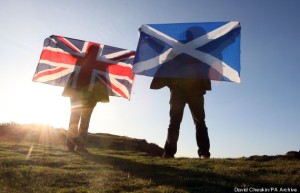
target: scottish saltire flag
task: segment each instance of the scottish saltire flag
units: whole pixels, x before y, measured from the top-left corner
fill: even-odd
[[[96,43],[58,36],[53,35],[44,40],[44,45],[36,71],[33,78],[33,81],[46,83],[52,85],[65,86],[72,74],[73,78],[72,87],[76,88],[82,85],[88,85],[88,89],[92,91],[94,84],[98,81],[100,81],[106,85],[111,96],[120,96],[129,99],[133,82],[132,65],[135,54],[135,52],[130,50],[124,49]]]
[[[135,74],[158,77],[194,78],[227,81],[240,82],[240,36],[241,27],[239,22],[235,21],[229,22],[216,22],[194,23],[164,24],[154,24],[142,25],[140,29],[140,35],[133,66],[133,73]]]

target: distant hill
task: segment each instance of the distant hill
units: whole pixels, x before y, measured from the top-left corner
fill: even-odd
[[[55,128],[47,125],[31,124],[4,123],[0,125],[0,140],[7,140],[11,141],[20,142],[24,141],[27,142],[31,142],[48,145],[65,145],[66,135],[67,131],[62,128]],[[123,136],[119,136],[110,134],[100,133],[95,134],[89,133],[88,138],[88,142],[87,146],[95,147],[103,149],[119,150],[124,151],[132,151],[143,152],[147,153],[152,156],[161,156],[163,152],[163,149],[157,145],[152,143],[148,143],[145,139],[137,139]]]

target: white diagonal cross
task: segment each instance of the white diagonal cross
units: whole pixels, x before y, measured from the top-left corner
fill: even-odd
[[[137,63],[134,68],[134,73],[138,73],[155,67],[160,65],[172,59],[180,54],[185,53],[209,65],[221,74],[222,74],[230,80],[236,82],[240,82],[240,78],[238,72],[232,68],[224,62],[213,56],[209,54],[200,51],[195,49],[206,44],[213,40],[214,40],[226,34],[232,30],[240,26],[239,22],[234,21],[226,24],[212,31],[189,42],[184,44],[173,38],[147,25],[143,25],[140,30],[147,34],[160,40],[170,46],[171,48],[168,49],[163,53],[155,57],[148,60]],[[147,65],[143,65],[143,63],[147,63]]]

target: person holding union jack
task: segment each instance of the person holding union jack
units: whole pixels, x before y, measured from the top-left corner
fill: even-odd
[[[107,88],[101,81],[95,82],[91,85],[88,78],[87,79],[83,71],[86,71],[86,68],[89,68],[89,60],[87,59],[82,61],[87,61],[80,64],[81,70],[80,74],[73,73],[63,91],[62,95],[66,97],[70,97],[71,105],[71,112],[69,126],[67,136],[67,147],[70,152],[76,151],[83,152],[87,152],[87,149],[85,148],[87,139],[89,125],[91,116],[95,106],[96,106],[97,102],[109,102],[109,94]],[[96,57],[98,52],[99,46],[92,46],[87,50],[87,57]],[[83,78],[79,79],[81,75]]]
[[[98,102],[109,102],[109,96],[123,97],[129,100],[133,83],[132,64],[135,55],[135,51],[111,46],[98,43],[54,35],[52,35],[44,40],[44,45],[36,71],[32,81],[40,82],[52,85],[65,87],[62,95],[66,97],[70,97],[71,105],[71,113],[67,137],[67,145],[69,151],[86,151],[85,146],[91,116],[94,108]]]

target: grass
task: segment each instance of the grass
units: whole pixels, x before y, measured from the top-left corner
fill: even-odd
[[[216,193],[221,192],[231,192],[246,191],[250,192],[250,188],[257,188],[252,190],[272,190],[270,188],[277,188],[278,193],[281,187],[283,192],[300,191],[300,161],[295,159],[273,158],[267,159],[257,158],[251,159],[247,158],[231,159],[217,159],[201,160],[194,158],[163,159],[159,157],[154,157],[142,152],[122,151],[106,149],[100,149],[92,146],[87,149],[91,152],[86,154],[78,153],[71,153],[67,152],[65,147],[60,145],[54,145],[48,146],[35,143],[22,142],[0,141],[0,193],[46,192],[72,193],[125,192],[163,192],[167,193],[184,192],[212,192]]]

